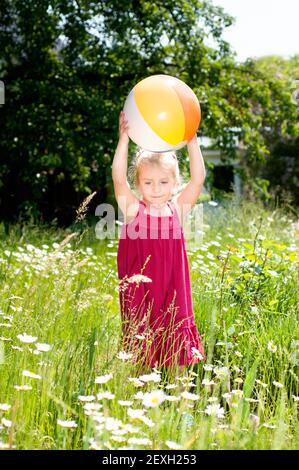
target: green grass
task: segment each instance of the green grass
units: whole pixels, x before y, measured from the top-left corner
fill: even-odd
[[[4,224],[0,224],[0,381],[0,447],[16,449],[143,449],[299,449],[298,400],[299,343],[298,324],[298,220],[283,209],[268,210],[257,204],[233,199],[215,207],[204,202],[202,243],[187,243],[196,323],[204,344],[207,361],[189,368],[184,377],[178,375],[172,381],[177,388],[163,390],[173,399],[163,401],[158,407],[145,407],[142,400],[142,393],[161,389],[160,383],[148,382],[138,387],[128,378],[139,377],[133,363],[118,358],[121,327],[119,313],[116,262],[117,240],[97,240],[93,227],[82,224],[66,230],[18,223],[5,231]],[[217,404],[224,416],[209,415],[207,406]],[[18,336],[25,333],[37,338],[33,343],[24,343]],[[96,376],[113,375],[105,384],[95,383]],[[129,408],[142,410],[143,418],[132,418]],[[37,342],[51,345],[50,351],[37,351]],[[69,428],[59,425],[60,420],[74,421],[75,426]],[[94,396],[91,402],[80,401],[79,396]],[[108,390],[112,395],[102,398],[97,394]],[[132,404],[120,405],[117,400],[128,400]],[[180,396],[184,390],[197,396],[186,395]],[[36,375],[31,377],[24,375],[24,370]],[[188,415],[193,416],[193,423],[188,422]],[[15,388],[28,385],[28,390]]]

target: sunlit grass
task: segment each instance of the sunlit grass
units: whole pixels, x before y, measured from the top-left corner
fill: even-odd
[[[204,204],[203,240],[198,246],[187,242],[196,323],[204,344],[207,360],[190,368],[183,376],[178,373],[166,381],[164,371],[154,370],[141,374],[133,363],[131,355],[121,349],[120,340],[121,331],[116,264],[117,240],[97,240],[92,227],[75,225],[68,230],[21,225],[11,226],[8,236],[0,224],[0,379],[0,448],[20,449],[297,449],[299,442],[298,407],[299,336],[298,331],[298,245],[299,225],[295,218],[281,209],[267,210],[256,204],[233,200],[223,205]]]

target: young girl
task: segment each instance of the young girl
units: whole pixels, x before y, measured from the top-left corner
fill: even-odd
[[[180,183],[178,162],[174,152],[154,153],[143,150],[137,154],[132,168],[135,185],[141,196],[139,200],[132,191],[127,180],[128,138],[128,124],[122,111],[119,118],[119,139],[112,166],[112,174],[116,199],[124,216],[117,256],[123,347],[128,352],[133,352],[133,363],[141,365],[143,371],[150,367],[178,370],[206,359],[200,336],[195,323],[192,300],[189,269],[182,224],[185,216],[196,203],[202,189],[205,177],[205,169],[203,159],[197,141],[196,134],[187,144],[189,153],[191,178],[181,193],[174,194]]]

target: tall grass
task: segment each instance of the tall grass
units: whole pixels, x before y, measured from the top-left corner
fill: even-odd
[[[40,226],[17,224],[10,227],[8,234],[0,224],[0,381],[0,447],[13,449],[299,449],[298,403],[299,338],[298,329],[298,220],[283,209],[266,209],[258,204],[233,199],[216,206],[204,203],[204,233],[202,243],[189,249],[187,245],[192,285],[195,320],[204,344],[207,360],[188,368],[183,375],[178,371],[171,380],[164,381],[164,371],[152,370],[140,377],[130,355],[122,354],[120,339],[121,330],[116,263],[117,240],[97,240],[93,227],[75,225],[66,230]]]

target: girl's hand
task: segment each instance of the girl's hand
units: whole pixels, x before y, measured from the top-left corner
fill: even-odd
[[[129,131],[128,123],[127,119],[126,121],[125,113],[122,111],[121,110],[119,117],[119,140],[129,142],[128,129]]]

